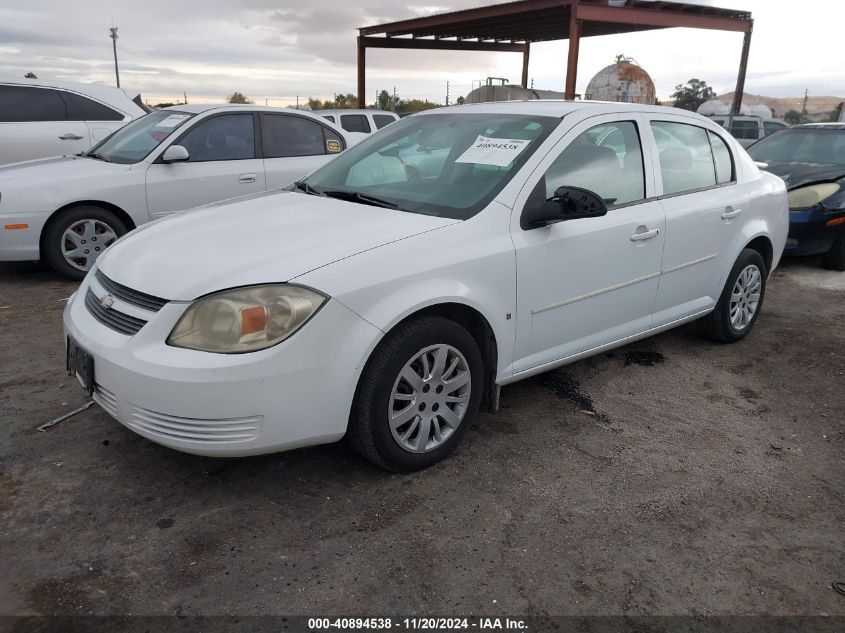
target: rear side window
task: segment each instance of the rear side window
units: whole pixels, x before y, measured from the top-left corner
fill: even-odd
[[[213,117],[200,122],[183,136],[175,143],[185,146],[190,155],[189,162],[196,162],[251,159],[255,157],[254,125],[252,114],[226,114]]]
[[[102,104],[80,95],[68,92],[63,92],[62,96],[67,106],[68,120],[77,121],[120,121],[124,119],[124,115]]]
[[[776,121],[769,121],[767,120],[763,122],[764,127],[764,131],[765,137],[777,131],[784,129],[786,125],[780,122]]]
[[[708,131],[711,147],[713,154],[716,177],[717,184],[723,184],[731,182],[734,180],[733,162],[731,153],[725,141],[715,134]]]
[[[373,120],[378,130],[392,123],[396,120],[393,116],[381,114],[373,114]]]
[[[347,131],[352,132],[360,132],[369,133],[371,129],[369,122],[367,119],[366,115],[360,114],[353,115],[349,114],[341,115],[340,119],[342,128]]]
[[[25,86],[0,86],[0,122],[67,121],[67,114],[65,104],[58,91],[50,89]]]
[[[757,121],[749,120],[734,120],[731,125],[731,133],[734,138],[742,140],[755,140],[759,138],[759,126]]]
[[[332,115],[323,115],[323,117],[333,123],[336,123],[335,117]]]
[[[658,153],[663,183],[663,194],[667,195],[691,191],[716,186],[716,179],[714,161],[707,130],[694,125],[657,121],[651,123],[658,146]]]
[[[593,191],[602,197],[608,206],[617,206],[645,199],[643,157],[639,135],[635,122],[623,121],[599,125],[589,129],[573,140],[550,166],[545,175],[545,199],[551,198],[557,188],[564,186],[580,187]]]
[[[286,115],[262,114],[261,119],[264,158],[276,158],[298,156],[320,155],[330,153],[339,153],[342,149],[342,141],[337,134],[317,122],[304,117]]]

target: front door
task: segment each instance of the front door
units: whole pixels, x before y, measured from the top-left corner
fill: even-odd
[[[257,157],[256,148],[254,115],[250,113],[226,113],[208,117],[199,121],[175,140],[173,144],[184,146],[189,152],[189,160],[182,162],[168,163],[156,162],[148,168],[146,182],[148,207],[152,220],[173,212],[265,190],[265,178],[263,160]]]
[[[518,308],[515,373],[530,370],[648,330],[658,287],[665,234],[665,215],[659,202],[653,199],[651,169],[644,169],[644,152],[641,141],[643,121],[637,116],[613,115],[589,118],[569,131],[533,173],[519,197],[513,214],[512,233],[516,251]],[[551,197],[557,188],[564,185],[589,189],[603,197],[609,209],[606,216],[565,221],[529,230],[520,229],[519,216],[524,208]],[[645,166],[650,164],[649,148],[645,148]]]
[[[261,113],[261,125],[264,166],[268,190],[281,188],[303,178],[325,164],[344,149],[344,141],[335,131],[310,118],[289,114]]]

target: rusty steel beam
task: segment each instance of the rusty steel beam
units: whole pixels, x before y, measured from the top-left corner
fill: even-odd
[[[720,17],[672,11],[666,8],[658,9],[653,9],[576,4],[574,8],[576,19],[584,21],[612,23],[638,26],[643,27],[681,27],[746,32],[751,29],[752,20],[744,19]]]
[[[578,58],[580,45],[581,29],[581,21],[576,18],[576,10],[572,10],[570,19],[569,44],[564,98],[570,100],[574,100],[576,96],[576,85]]]
[[[365,86],[366,84],[365,78],[366,68],[365,60],[366,52],[366,47],[361,36],[357,37],[357,81],[358,103],[359,108],[366,108]]]
[[[753,20],[751,29],[750,27],[744,34],[743,43],[737,80],[730,116],[735,116],[739,114],[742,103],[747,69],[750,44],[753,28]]]
[[[415,39],[359,36],[359,47],[374,48],[395,48],[402,49],[435,50],[480,51],[491,52],[513,52],[524,53],[529,44],[525,43],[509,43],[435,39]]]
[[[528,88],[528,73],[530,50],[530,43],[526,43],[523,54],[522,77],[522,87],[526,89]]]

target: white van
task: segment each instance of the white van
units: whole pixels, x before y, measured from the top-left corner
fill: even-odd
[[[766,119],[761,117],[748,115],[738,115],[733,117],[730,132],[733,137],[744,147],[748,147],[755,142],[775,132],[790,127],[784,121],[773,119]],[[713,115],[709,117],[723,127],[727,128],[729,115]]]
[[[60,155],[72,155],[85,151],[127,123],[147,113],[149,109],[143,104],[139,93],[102,85],[27,79],[0,79],[0,165]]]
[[[401,118],[395,113],[389,111],[362,109],[337,109],[335,110],[320,110],[314,112],[349,132],[371,134]]]

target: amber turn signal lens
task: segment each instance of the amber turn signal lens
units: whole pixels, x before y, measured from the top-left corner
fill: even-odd
[[[832,226],[841,224],[845,224],[845,216],[841,216],[843,217],[836,218],[829,220],[825,223],[825,226]]]
[[[241,336],[263,331],[266,329],[266,311],[263,305],[255,307],[249,308],[241,310]]]
[[[8,225],[4,225],[4,229],[9,230],[21,230],[28,229],[30,225],[26,224],[6,224]]]

